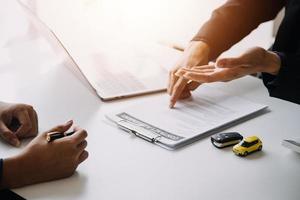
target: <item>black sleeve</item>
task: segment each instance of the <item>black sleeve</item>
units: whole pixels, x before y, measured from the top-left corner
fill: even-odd
[[[3,159],[0,159],[0,183],[1,183],[3,175]]]
[[[296,54],[286,54],[282,52],[274,52],[280,57],[281,61],[281,67],[279,72],[276,76],[266,73],[262,73],[263,81],[269,92],[270,96],[279,98],[287,100],[296,103],[300,104],[300,69],[299,65],[300,61],[300,53]]]
[[[258,27],[258,25],[264,22],[274,19],[280,10],[282,9],[286,2],[285,0],[228,0],[225,4],[213,11],[211,18],[202,26],[198,33],[193,39],[195,41],[203,41],[207,43],[210,47],[211,51],[210,56],[210,60],[216,59],[221,53],[228,49],[247,35],[253,30]]]

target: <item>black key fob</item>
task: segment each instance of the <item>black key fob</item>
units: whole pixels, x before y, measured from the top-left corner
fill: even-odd
[[[236,144],[240,142],[243,138],[243,136],[236,132],[230,132],[226,133],[219,133],[212,136],[211,137],[211,141],[214,146],[218,148],[222,148],[235,145]]]

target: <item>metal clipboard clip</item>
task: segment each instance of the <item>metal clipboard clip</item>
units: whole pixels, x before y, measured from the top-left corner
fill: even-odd
[[[134,135],[147,141],[153,143],[157,142],[161,136],[159,136],[155,134],[150,132],[151,131],[145,131],[139,130],[138,131],[139,127],[125,120],[121,120],[117,122],[118,127],[123,130],[130,133],[134,134]]]

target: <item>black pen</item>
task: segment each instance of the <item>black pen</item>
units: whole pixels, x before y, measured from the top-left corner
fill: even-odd
[[[47,142],[50,142],[54,140],[62,138],[66,136],[69,136],[75,133],[75,131],[71,131],[73,132],[64,133],[58,132],[54,132],[48,133],[46,138]]]

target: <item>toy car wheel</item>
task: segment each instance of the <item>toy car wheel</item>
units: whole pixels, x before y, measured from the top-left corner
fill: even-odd
[[[262,146],[259,146],[258,151],[261,151],[262,150]]]
[[[243,155],[243,156],[247,156],[248,154],[248,152],[246,150]]]

